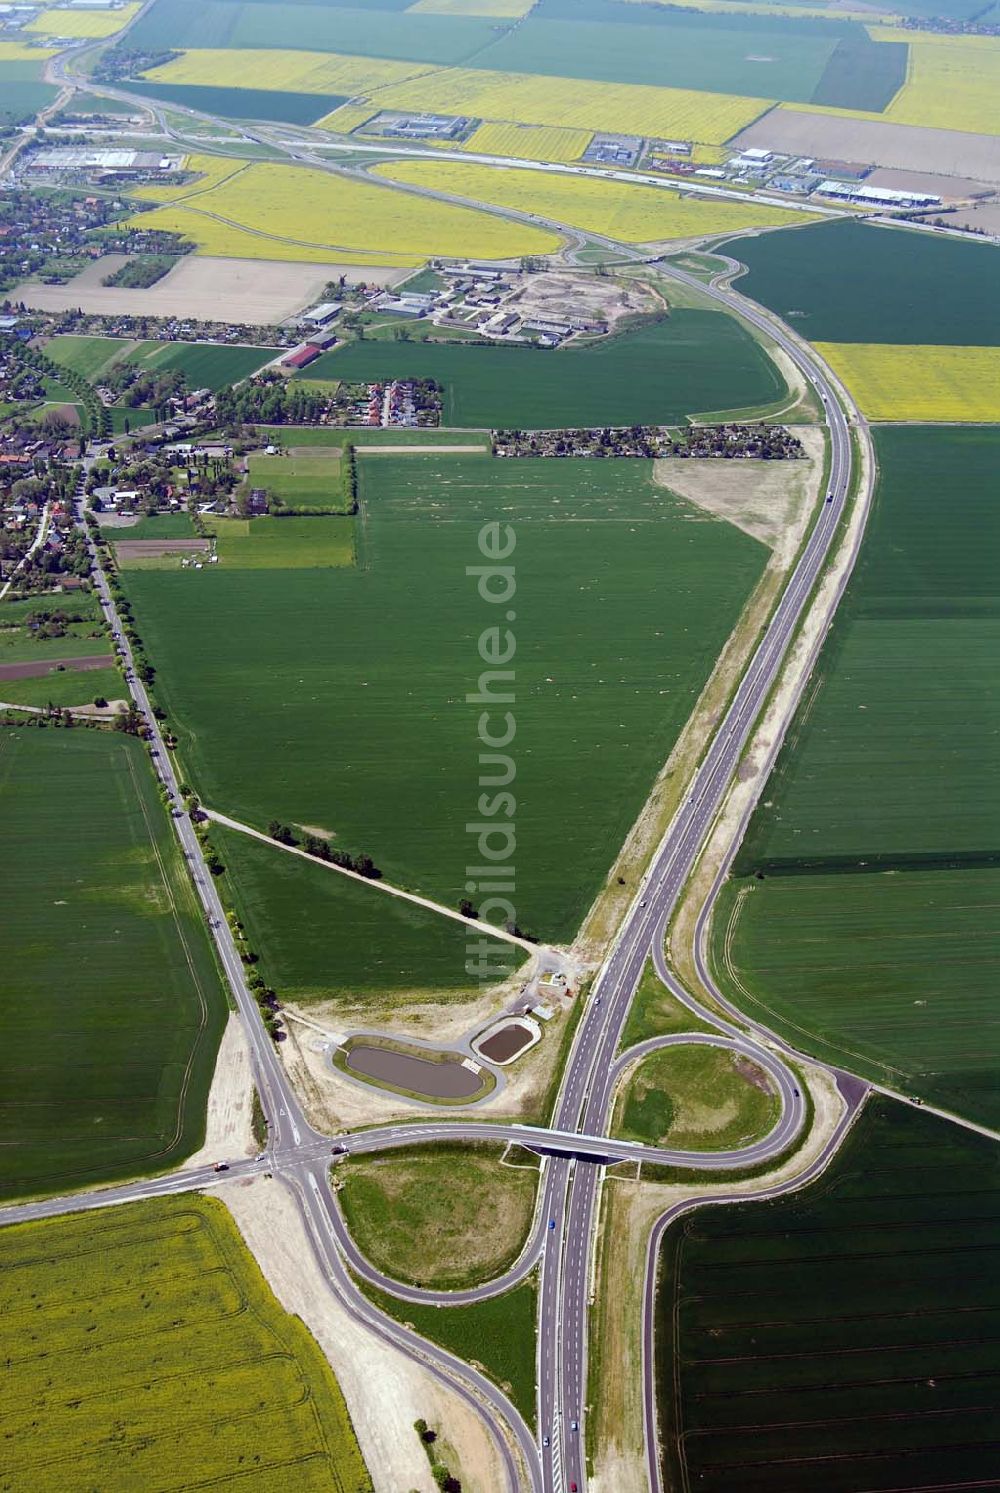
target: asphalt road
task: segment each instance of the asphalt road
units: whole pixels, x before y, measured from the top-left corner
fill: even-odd
[[[728,286],[713,284],[708,293],[725,306],[737,306],[744,318],[771,336],[794,362],[823,401],[831,442],[828,493],[783,595],[694,778],[689,796],[666,831],[646,880],[595,983],[566,1071],[554,1125],[598,1134],[607,1129],[614,1092],[615,1056],[632,1000],[650,951],[662,952],[663,934],[710,830],[762,706],[770,692],[839,529],[852,480],[852,444],[847,420],[823,368],[814,355],[771,316],[739,298]],[[600,1173],[598,1168],[561,1161],[554,1164],[561,1174],[554,1200],[556,1224],[544,1252],[540,1301],[540,1334],[555,1345],[543,1355],[539,1388],[540,1424],[551,1445],[543,1448],[543,1489],[556,1493],[574,1482],[581,1492],[586,1486],[585,1432],[588,1310]],[[764,1035],[723,1021],[681,990],[683,1002],[759,1062],[765,1059]],[[804,1122],[804,1101],[787,1070],[782,1092],[786,1140],[770,1153],[776,1155]],[[671,270],[678,280],[706,289],[695,277]]]
[[[782,324],[725,286],[711,286],[670,266],[664,271],[738,312],[776,341],[801,370],[823,402],[831,435],[830,502],[825,502],[784,593],[696,775],[689,797],[674,818],[593,988],[566,1067],[551,1131],[466,1122],[382,1127],[350,1137],[351,1150],[370,1151],[439,1138],[507,1138],[534,1146],[548,1156],[534,1227],[519,1261],[500,1281],[454,1295],[410,1292],[372,1268],[351,1242],[329,1182],[330,1140],[310,1127],[261,1021],[192,824],[183,813],[173,823],[249,1040],[255,1078],[270,1125],[267,1151],[260,1160],[234,1162],[225,1175],[202,1169],[75,1198],[30,1204],[0,1213],[3,1222],[161,1195],[269,1170],[295,1196],[316,1260],[332,1288],[355,1319],[426,1366],[476,1407],[501,1447],[508,1488],[561,1493],[572,1484],[586,1488],[584,1446],[589,1286],[600,1179],[606,1164],[637,1157],[637,1149],[606,1137],[619,1066],[614,1059],[645,959],[660,952],[663,932],[711,827],[755,721],[778,673],[841,521],[852,474],[852,451],[847,422],[821,364]],[[405,1299],[477,1300],[522,1277],[542,1257],[538,1343],[539,1445],[508,1399],[478,1372],[382,1315],[361,1294],[348,1270]],[[710,1169],[759,1164],[783,1152],[804,1123],[804,1103],[788,1068],[769,1047],[775,1039],[745,1020],[726,1022],[700,1006],[671,979],[671,988],[720,1033],[717,1039],[768,1067],[782,1099],[780,1120],[770,1137],[738,1153],[643,1152],[645,1159]],[[96,583],[123,652],[133,699],[145,717],[155,769],[176,801],[178,782],[101,572]],[[655,1419],[648,1423],[648,1455],[655,1460]],[[63,79],[63,59],[53,59],[53,74]],[[614,246],[627,257],[636,257],[631,246]],[[645,1331],[653,1332],[648,1303]],[[125,89],[108,91],[129,100]]]

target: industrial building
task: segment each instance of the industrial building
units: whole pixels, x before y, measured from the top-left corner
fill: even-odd
[[[941,206],[942,199],[938,195],[859,185],[835,180],[825,180],[816,189],[816,195],[836,201],[850,202],[865,206],[904,209],[917,209]]]
[[[593,136],[581,159],[586,163],[612,165],[624,167],[634,166],[643,147],[643,139],[635,137],[598,133]]]
[[[168,175],[182,171],[185,156],[179,155],[166,156],[158,152],[76,146],[59,146],[39,149],[26,158],[24,170],[29,174],[51,176],[66,173],[82,175],[92,178],[106,176],[148,178]]]
[[[453,117],[430,114],[407,114],[395,112],[382,112],[364,126],[364,133],[393,138],[434,141],[445,141],[458,139],[468,132],[473,122],[471,118],[462,116]]]

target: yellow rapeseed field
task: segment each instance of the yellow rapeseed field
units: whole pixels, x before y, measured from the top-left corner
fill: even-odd
[[[429,13],[447,15],[493,17],[504,19],[515,19],[523,17],[532,7],[536,0],[417,0],[407,8],[408,13]]]
[[[219,184],[142,215],[143,226],[182,232],[194,239],[202,252],[227,256],[318,261],[341,259],[395,265],[419,264],[432,255],[502,258],[527,254],[547,254],[559,247],[557,235],[481,212],[310,169],[260,162],[226,177]]]
[[[769,103],[759,99],[642,85],[617,84],[576,79],[456,68],[425,72],[420,77],[386,87],[378,94],[381,107],[470,115],[486,119],[684,139],[719,145],[764,113]]]
[[[220,220],[193,206],[167,204],[150,213],[129,220],[132,224],[180,234],[196,244],[198,253],[222,258],[315,263],[339,263],[386,268],[409,268],[421,265],[426,256],[382,253],[292,242],[287,239],[245,229],[234,223]]]
[[[885,40],[907,38],[910,48],[907,80],[882,116],[891,122],[987,134],[1000,134],[1000,38],[994,37],[936,35],[924,33],[913,33],[887,31]]]
[[[766,111],[771,103],[760,99],[658,87],[459,68],[438,68],[373,58],[279,50],[189,50],[176,60],[144,74],[148,80],[211,86],[239,86],[252,77],[255,87],[299,92],[343,94],[353,102],[371,102],[376,107],[470,115],[481,119],[591,130],[597,129],[721,144]]]
[[[25,61],[36,61],[40,63],[46,58],[51,55],[54,49],[48,49],[36,46],[29,46],[23,43],[6,41],[0,41],[0,62]]]
[[[348,103],[341,106],[318,122],[318,127],[332,131],[347,134],[366,123],[377,111],[374,105]]]
[[[375,168],[380,176],[450,192],[479,201],[538,213],[559,222],[621,241],[636,243],[686,239],[756,227],[780,226],[801,220],[805,215],[714,199],[683,197],[671,189],[627,185],[612,180],[488,166],[451,160],[386,163]]]
[[[817,343],[817,349],[851,391],[867,418],[880,421],[997,423],[1000,419],[1000,348],[926,345],[836,344]]]
[[[101,11],[83,11],[54,7],[46,10],[33,18],[24,29],[24,31],[62,38],[99,39],[110,36],[123,28],[139,10],[140,4],[136,1],[120,9]]]
[[[346,95],[350,98],[408,78],[426,70],[423,64],[298,50],[218,49],[194,49],[186,51],[177,59],[146,72],[143,76],[150,81],[220,87],[252,86],[264,90]]]
[[[185,173],[196,173],[196,179],[184,185],[157,184],[143,185],[133,190],[132,195],[140,199],[161,202],[175,202],[207,192],[229,177],[248,169],[248,163],[244,160],[212,155],[190,154],[185,157],[184,168]]]
[[[578,160],[592,138],[592,131],[548,126],[537,126],[503,122],[485,121],[461,146],[465,150],[526,159],[557,162],[568,162]]]

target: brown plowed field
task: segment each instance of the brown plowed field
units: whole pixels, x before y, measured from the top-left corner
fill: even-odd
[[[81,671],[104,669],[112,666],[115,662],[114,655],[106,654],[73,658],[49,659],[0,664],[0,680],[13,680],[43,676],[60,670]]]
[[[828,115],[776,107],[739,134],[732,143],[738,148],[761,147],[784,153],[839,160],[969,179],[990,183],[1000,183],[1000,137]]]
[[[210,541],[203,538],[179,538],[175,539],[115,540],[116,555],[121,559],[132,559],[153,557],[180,552],[207,552],[210,548]]]

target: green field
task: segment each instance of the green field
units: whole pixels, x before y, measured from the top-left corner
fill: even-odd
[[[190,1196],[5,1228],[0,1234],[3,1355],[12,1373],[4,1401],[4,1488],[98,1489],[121,1493],[131,1489],[206,1486],[272,1492],[285,1487],[308,1493],[370,1493],[371,1485],[341,1391],[314,1339],[276,1300],[222,1202]]]
[[[766,1135],[779,1118],[778,1097],[763,1071],[720,1048],[693,1044],[664,1049],[642,1060],[626,1084],[615,1117],[615,1134],[654,1146],[704,1150],[727,1150],[739,1148]]]
[[[455,907],[465,891],[466,866],[478,860],[476,821],[478,795],[477,724],[478,635],[496,622],[496,608],[480,600],[465,567],[479,563],[479,527],[502,516],[516,533],[517,909],[520,925],[552,937],[571,936],[671,748],[767,557],[764,547],[728,525],[695,521],[692,509],[652,481],[647,463],[494,462],[490,457],[413,455],[359,461],[363,530],[360,565],[336,570],[241,574],[220,564],[211,574],[127,572],[140,632],[157,669],[157,693],[179,732],[184,772],[209,805],[264,828],[270,819],[328,828],[344,846],[369,852],[389,880],[426,891]],[[275,525],[336,523],[344,520],[277,519]]]
[[[752,1004],[785,1032],[847,1065],[988,1122],[999,1119],[996,1044],[986,1039],[1000,947],[997,901],[1000,831],[996,741],[999,733],[1000,583],[993,559],[1000,530],[995,495],[1000,430],[884,428],[875,437],[881,476],[863,551],[809,692],[791,728],[764,801],[752,820],[714,926],[715,962],[743,1005]]]
[[[820,19],[758,15],[718,14],[661,6],[613,3],[581,7],[576,0],[541,0],[528,18],[478,54],[468,65],[498,70],[687,89],[804,103],[812,101],[878,110],[885,106],[905,80],[907,49],[903,44],[872,43],[863,26]],[[858,68],[852,79],[843,63],[849,53]]]
[[[252,455],[249,460],[249,482],[251,487],[262,487],[270,491],[288,507],[299,508],[336,509],[343,513],[348,512],[350,501],[344,491],[342,464],[338,450],[332,449],[329,454],[324,454],[322,448],[316,448],[316,454],[307,456],[282,456]]]
[[[174,341],[145,341],[137,343],[128,339],[83,335],[60,335],[51,339],[45,348],[45,354],[58,364],[78,373],[90,381],[98,383],[100,374],[120,361],[137,364],[150,371],[163,371],[178,368],[184,372],[189,389],[210,388],[214,391],[250,375],[275,356],[276,349]],[[149,423],[153,416],[147,411],[126,409],[123,414],[137,425]]]
[[[196,574],[188,570],[183,578],[190,587],[215,584],[214,576],[224,571],[268,571],[285,574],[297,570],[315,571],[332,567],[351,567],[355,557],[355,527],[353,518],[332,516],[290,517],[261,517],[248,520],[236,518],[212,518],[205,521],[206,529],[216,536],[217,567],[207,566]],[[180,570],[180,551],[170,554],[147,556],[124,556],[118,561],[123,572]],[[120,538],[171,538],[184,536],[152,529],[142,536],[129,529],[120,531]]]
[[[184,538],[192,538],[196,536],[191,517],[186,513],[163,513],[139,518],[135,524],[124,526],[115,524],[102,526],[102,537],[113,543],[117,540],[138,540]]]
[[[67,1190],[174,1165],[202,1143],[205,1101],[226,1009],[210,947],[142,746],[134,738],[77,728],[71,731],[22,727],[0,732],[0,791],[5,829],[3,943],[0,982],[10,1018],[0,1063],[0,1197]]]
[[[152,371],[179,369],[183,372],[190,390],[208,388],[214,391],[247,377],[275,357],[277,350],[273,348],[185,342],[153,342],[141,343],[128,357],[128,362],[141,364],[144,369]]]
[[[0,698],[4,703],[43,708],[49,705],[72,708],[91,704],[98,696],[110,700],[124,699],[127,692],[120,673],[116,668],[80,671],[68,670],[51,672],[44,676],[0,681]]]
[[[62,334],[51,338],[44,348],[45,355],[57,364],[81,375],[89,381],[97,381],[97,376],[122,359],[137,345],[130,339],[86,335]]]
[[[1000,579],[995,561],[1000,543],[1000,518],[995,485],[1000,455],[1000,428],[973,430],[896,427],[877,430],[875,441],[881,477],[859,562],[811,688],[768,786],[768,805],[756,813],[737,860],[737,873],[857,866],[950,863],[957,857],[1000,850],[1000,796],[997,792],[996,742],[1000,727],[1000,700],[997,689],[1000,654]]]
[[[467,1361],[477,1364],[506,1392],[529,1426],[534,1424],[536,1411],[536,1336],[537,1284],[534,1274],[507,1293],[469,1306],[441,1308],[434,1305],[404,1302],[367,1286],[364,1293],[390,1316],[412,1327],[415,1331]]]
[[[353,519],[345,517],[280,518],[262,517],[247,521],[220,519],[213,520],[211,526],[218,537],[216,548],[220,559],[219,570],[268,570],[281,571],[352,566],[354,559],[355,528]]]
[[[24,628],[3,628],[0,632],[0,665],[24,662],[48,662],[57,663],[60,659],[101,655],[112,651],[111,639],[102,627],[97,637],[93,636],[101,624],[89,622],[67,624],[64,637],[34,637]]]
[[[348,1227],[366,1259],[392,1279],[442,1290],[461,1289],[497,1278],[514,1263],[524,1245],[531,1225],[539,1176],[537,1167],[500,1165],[505,1146],[442,1144],[391,1152],[384,1156],[351,1158],[334,1169],[340,1184],[338,1196]]]
[[[344,97],[332,94],[321,95],[262,89],[187,85],[138,79],[129,81],[129,92],[222,118],[263,120],[309,126],[347,101]]]
[[[225,890],[247,931],[250,946],[261,953],[261,973],[281,998],[303,1003],[334,999],[355,1025],[367,1025],[374,997],[387,992],[445,999],[450,992],[466,992],[472,983],[465,971],[467,933],[462,925],[330,870],[216,825],[210,834],[229,873]],[[333,844],[356,855],[367,849],[338,836]]]
[[[284,0],[277,4],[254,0],[161,0],[129,32],[129,45],[138,48],[294,48],[452,65],[459,64],[493,39],[496,22],[487,17],[457,17],[427,13],[408,14],[397,6],[388,25],[382,6],[365,5],[364,0],[354,8]]]
[[[311,364],[307,376],[361,381],[430,376],[446,387],[442,423],[447,426],[542,428],[591,424],[680,423],[689,415],[775,403],[787,394],[783,379],[760,347],[733,318],[710,311],[678,309],[665,320],[581,350],[559,351],[445,344],[348,343]]]
[[[716,915],[717,958],[725,985],[742,1007],[820,1055],[893,1088],[994,1126],[1000,1121],[997,1091],[996,993],[1000,972],[1000,868],[779,877],[729,886]],[[727,954],[717,951],[727,933],[732,943]],[[734,896],[747,887],[737,907]]]
[[[766,305],[812,341],[970,346],[1000,345],[1000,284],[994,246],[842,220],[779,233],[730,240],[726,249],[749,266],[749,273],[736,282],[740,292]]]
[[[996,1480],[996,1388],[1000,1373],[1000,1304],[997,1292],[1000,1196],[996,1146],[983,1138],[877,1097],[870,1103],[822,1181],[785,1199],[732,1207],[702,1208],[668,1231],[663,1248],[656,1340],[665,1485],[698,1488],[708,1493],[818,1493],[988,1487]]]
[[[58,93],[58,88],[38,80],[38,65],[33,63],[6,62],[0,64],[0,125],[11,127],[33,120],[40,110],[53,102]],[[27,70],[26,75],[19,72],[23,67]]]

